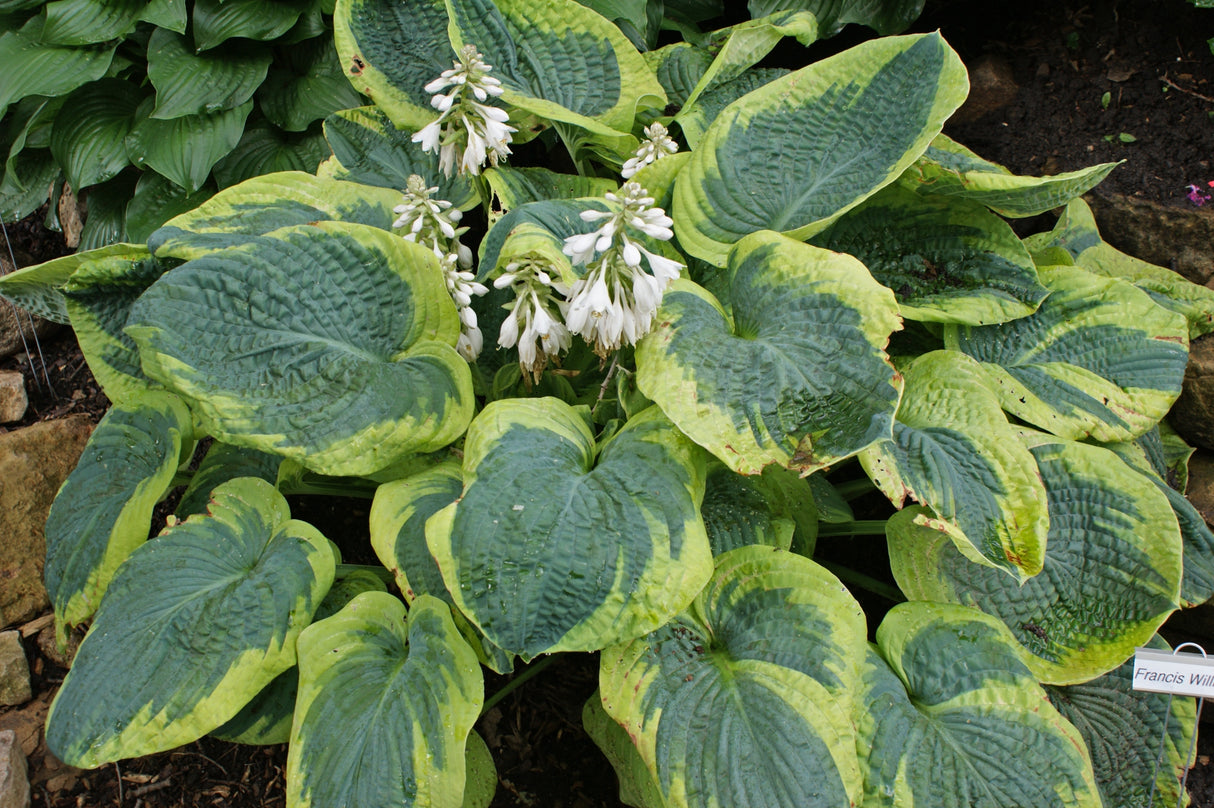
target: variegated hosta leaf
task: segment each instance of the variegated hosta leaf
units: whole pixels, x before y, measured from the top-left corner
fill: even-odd
[[[572,283],[577,274],[563,250],[564,240],[572,235],[590,232],[596,229],[597,222],[585,222],[580,217],[580,212],[588,210],[607,211],[607,205],[600,199],[554,199],[545,201],[526,203],[506,213],[493,226],[480,245],[479,252],[478,279],[486,282],[499,267],[503,267],[513,259],[529,253],[540,255],[549,262],[557,275],[564,275],[567,282]]]
[[[220,192],[194,210],[172,219],[150,236],[148,246],[161,259],[170,257],[188,261],[218,250],[244,243],[252,236],[263,235],[288,226],[323,221],[340,221],[365,224],[389,231],[396,217],[392,210],[401,200],[400,191],[369,187],[356,183],[319,178],[303,172],[283,172],[252,178]]]
[[[1157,430],[1152,430],[1134,442],[1106,445],[1132,468],[1142,474],[1166,495],[1178,521],[1183,543],[1183,575],[1181,587],[1180,604],[1183,608],[1197,606],[1214,597],[1214,534],[1203,517],[1181,492],[1172,487],[1163,477],[1169,473],[1163,463],[1162,448]]]
[[[1003,324],[976,327],[945,326],[945,346],[965,352],[983,364],[1006,412],[1063,438],[1078,439],[1090,436],[1103,442],[1129,440],[1152,428],[1168,411],[1180,393],[1188,355],[1188,328],[1184,318],[1157,305],[1150,297],[1125,281],[1100,277],[1077,267],[1057,266],[1040,269],[1041,279],[1052,292],[1033,315]]]
[[[1146,292],[1161,306],[1184,315],[1189,323],[1189,338],[1193,339],[1214,330],[1214,290],[1191,282],[1176,272],[1147,262],[1118,251],[1101,238],[1090,208],[1083,199],[1074,199],[1069,203],[1051,232],[1030,237],[1026,243],[1033,252],[1063,248],[1076,265],[1102,276],[1125,279]]]
[[[480,202],[469,180],[459,174],[448,179],[438,168],[438,155],[421,151],[421,144],[413,143],[409,132],[398,130],[381,108],[372,106],[339,111],[325,119],[324,132],[337,164],[331,171],[331,176],[336,179],[397,190],[406,189],[409,176],[415,174],[421,176],[429,187],[438,187],[432,198],[450,201],[456,208],[469,209]]]
[[[617,776],[619,784],[619,801],[627,805],[642,808],[667,808],[667,803],[652,774],[637,750],[627,732],[608,715],[603,707],[600,691],[596,689],[583,706],[582,723],[585,731],[607,758]]]
[[[1010,426],[978,363],[957,351],[936,351],[922,356],[902,369],[906,385],[891,440],[881,442],[859,453],[865,472],[899,509],[908,496],[929,508],[934,515],[926,525],[946,533],[969,560],[1003,570],[1019,581],[1037,574],[1042,568],[1049,524],[1045,492],[1032,454],[1018,441],[1014,427]]]
[[[768,14],[778,10],[802,10],[811,12],[818,18],[822,37],[834,36],[849,23],[862,24],[875,30],[883,36],[899,33],[907,29],[921,13],[925,0],[749,0],[747,6],[752,16]]]
[[[812,239],[812,244],[851,254],[864,263],[879,282],[895,291],[903,316],[913,320],[980,325],[1005,322],[1032,314],[1049,292],[1040,282],[1031,256],[1009,225],[980,205],[968,200],[920,196],[900,185],[889,186]]]
[[[318,222],[287,228],[205,256],[174,269],[157,281],[133,306],[126,331],[138,343],[146,374],[188,398],[208,433],[222,441],[294,458],[311,470],[328,475],[367,475],[411,453],[437,450],[460,436],[471,418],[473,401],[469,367],[454,349],[460,322],[434,254],[427,248],[367,225]]]
[[[181,520],[191,515],[205,512],[210,501],[211,492],[220,485],[238,477],[256,477],[275,484],[282,457],[250,449],[217,442],[213,442],[194,473],[175,510],[175,515]]]
[[[424,525],[431,515],[457,501],[463,492],[463,479],[460,461],[449,459],[428,469],[393,482],[383,484],[376,491],[370,514],[370,542],[379,560],[393,575],[400,590],[409,603],[420,595],[449,598],[438,564],[430,554],[426,543]]]
[[[889,439],[901,385],[883,350],[890,334],[901,326],[892,292],[877,284],[855,258],[805,245],[770,231],[744,237],[730,256],[732,316],[726,314],[710,294],[688,281],[676,281],[666,293],[653,330],[636,348],[637,378],[641,391],[663,408],[680,429],[738,473],[755,474],[774,463],[806,474],[854,454],[877,440]]]
[[[300,686],[287,766],[288,803],[293,806],[433,806],[437,808],[461,808],[465,785],[465,744],[483,702],[483,679],[475,656],[456,629],[446,603],[424,595],[415,600],[406,618],[404,604],[387,593],[369,592],[357,596],[339,613],[308,628],[299,639]]]
[[[87,621],[95,613],[119,565],[146,540],[154,508],[168,490],[179,464],[188,457],[193,445],[191,412],[179,398],[164,392],[148,392],[112,406],[91,435],[80,460],[59,491],[50,510],[45,527],[47,554],[45,570],[46,587],[55,611],[58,636],[64,641],[71,629]]]
[[[266,482],[247,478],[232,481],[215,491],[210,513],[176,524],[156,539],[136,549],[118,571],[47,718],[46,742],[63,761],[87,768],[185,745],[223,724],[275,677],[296,662],[295,642],[334,579],[335,557],[329,541],[310,525],[291,519],[285,499]]]
[[[628,733],[665,804],[690,808],[757,808],[856,805],[861,783],[851,718],[866,632],[863,614],[851,595],[832,575],[808,559],[772,548],[752,546],[731,551],[717,558],[715,576],[687,611],[646,637],[604,650],[600,665],[601,699],[606,713]],[[628,776],[643,783],[639,771]]]
[[[643,53],[646,62],[655,73],[666,94],[669,104],[681,107],[685,104],[698,83],[713,61],[713,54],[708,50],[688,42],[682,41]]]
[[[337,0],[333,21],[336,46],[346,76],[357,91],[373,100],[376,107],[384,111],[395,125],[403,129],[418,130],[435,117],[429,94],[422,89],[443,71],[451,68],[454,55],[448,36],[448,15],[444,0]]]
[[[376,490],[370,513],[370,539],[372,547],[382,564],[391,571],[398,587],[408,603],[422,595],[431,595],[454,605],[453,597],[447,590],[441,572],[426,543],[425,524],[432,515],[459,500],[463,490],[463,477],[459,461],[449,459],[418,472],[382,485]],[[509,673],[513,669],[514,657],[496,646],[457,612],[453,616],[457,626],[476,652],[483,663],[499,674]]]
[[[502,83],[502,102],[552,121],[564,122],[620,142],[622,156],[635,147],[635,140],[628,134],[639,108],[664,106],[666,100],[661,85],[636,48],[613,23],[573,0],[446,0],[451,16],[451,44],[457,49],[468,43],[477,47]]]
[[[111,401],[124,401],[146,390],[160,387],[143,373],[137,349],[133,341],[124,331],[131,306],[166,269],[145,250],[140,248],[82,263],[62,288],[72,327],[91,371]]]
[[[149,251],[141,245],[129,244],[114,244],[93,250],[79,252],[29,267],[23,268],[0,277],[0,295],[22,308],[38,316],[63,324],[68,324],[70,319],[62,289],[75,272],[83,266],[96,262],[139,262],[149,257]]]
[[[966,95],[968,82],[961,61],[938,34],[872,40],[764,85],[728,106],[710,126],[676,184],[673,216],[680,243],[691,254],[713,263],[723,262],[732,244],[758,230],[782,231],[798,239],[813,235],[897,177],[922,153]]]
[[[877,630],[878,649],[869,652],[863,672],[865,698],[857,713],[860,751],[865,777],[864,805],[876,808],[1002,808],[1013,805],[1023,808],[1102,808],[1090,761],[1079,732],[1054,708],[1019,656],[1016,644],[997,620],[974,610],[946,604],[912,603],[895,606]]]
[[[1166,695],[1133,690],[1134,657],[1120,667],[1089,682],[1063,687],[1046,686],[1047,696],[1061,714],[1078,729],[1090,752],[1096,781],[1105,806],[1124,808],[1150,808],[1154,805],[1178,805],[1184,768],[1194,763],[1189,758],[1190,740],[1196,729],[1196,712],[1193,698],[1173,698]],[[1148,647],[1170,650],[1165,642],[1157,638]]]
[[[494,206],[504,213],[531,202],[589,197],[601,197],[607,192],[616,191],[618,186],[613,179],[561,174],[542,167],[528,167],[518,168],[502,165],[485,171],[484,176],[494,194]]]
[[[601,447],[596,445],[588,424],[589,413],[552,398],[493,401],[472,423],[465,441],[463,498],[431,517],[426,526],[427,542],[456,605],[494,644],[527,660],[545,652],[594,650],[650,632],[687,606],[711,574],[711,553],[699,512],[704,488],[703,456],[654,406],[634,417]]]
[[[1013,218],[1034,216],[1065,204],[1087,192],[1105,178],[1119,164],[1105,163],[1076,171],[1045,177],[1033,177],[1014,175],[1004,167],[986,160],[944,135],[938,135],[922,157],[900,178],[903,184],[923,194],[961,197],[983,204],[1001,215]]]
[[[806,12],[780,9],[768,15],[751,15],[756,17],[724,30],[715,32],[707,48],[715,54],[712,62],[700,78],[682,105],[684,113],[693,107],[701,94],[717,86],[736,79],[761,60],[785,37],[794,36],[802,46],[809,47],[818,37],[818,21],[814,15]]]
[[[1113,669],[1147,641],[1177,606],[1182,572],[1182,547],[1178,526],[1167,499],[1155,486],[1106,449],[1027,432],[1023,436],[1037,462],[1047,492],[1050,523],[1043,572],[1021,584],[998,570],[974,564],[963,556],[944,535],[916,524],[923,509],[908,508],[891,517],[887,530],[892,570],[900,588],[912,600],[944,601],[973,606],[1001,619],[1027,652],[1025,660],[1039,681],[1066,685],[1087,680]]]
[[[714,556],[735,548],[755,544],[790,550],[795,543],[799,554],[812,557],[817,531],[817,510],[809,483],[782,469],[769,466],[761,476],[743,476],[735,473],[718,460],[710,464],[701,512]]]
[[[289,742],[295,705],[297,697],[299,672],[297,666],[292,666],[274,679],[232,718],[209,734],[229,742],[253,745],[269,745]],[[363,568],[345,572],[339,571],[338,576],[313,615],[314,622],[334,615],[361,592],[386,592],[386,585],[380,577]]]

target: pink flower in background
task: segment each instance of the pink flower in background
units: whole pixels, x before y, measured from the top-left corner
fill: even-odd
[[[1190,202],[1197,206],[1202,206],[1212,198],[1211,194],[1195,184],[1191,184],[1185,187],[1188,191],[1187,196]],[[1210,181],[1206,183],[1207,187],[1214,188],[1214,181]]]

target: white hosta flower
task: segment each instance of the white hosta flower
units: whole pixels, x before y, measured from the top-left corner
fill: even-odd
[[[505,110],[485,103],[491,98],[502,95],[501,81],[487,74],[492,70],[473,45],[465,45],[460,51],[458,63],[423,88],[433,95],[431,105],[440,112],[440,117],[412,135],[412,141],[420,144],[425,152],[438,154],[440,170],[448,177],[455,171],[476,175],[487,162],[493,166],[511,153],[508,145],[517,129],[507,125],[509,118]]]
[[[633,157],[626,161],[622,167],[621,174],[625,179],[629,179],[642,168],[666,156],[674,154],[678,151],[678,144],[670,137],[667,129],[660,122],[656,122],[644,129],[646,138],[635,152]]]
[[[537,380],[548,362],[558,360],[561,353],[569,349],[572,341],[570,332],[558,316],[554,316],[552,309],[562,309],[562,303],[553,295],[568,293],[568,287],[552,279],[543,261],[523,260],[506,265],[506,271],[494,281],[494,286],[500,289],[513,286],[516,298],[499,332],[498,345],[504,348],[518,347],[520,368]]]
[[[579,334],[604,358],[624,345],[633,344],[650,331],[664,292],[671,280],[679,276],[684,264],[647,249],[636,237],[638,233],[659,240],[668,240],[673,236],[672,221],[638,182],[628,182],[617,192],[606,193],[605,198],[616,210],[608,212],[593,210],[581,212],[580,217],[587,222],[604,221],[597,230],[568,237],[562,250],[576,264],[588,264],[588,271],[570,290],[566,324],[571,332]]]

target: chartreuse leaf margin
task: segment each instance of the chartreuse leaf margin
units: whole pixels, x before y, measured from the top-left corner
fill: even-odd
[[[957,56],[938,34],[872,40],[768,83],[726,107],[711,124],[675,184],[673,219],[680,243],[690,254],[715,264],[723,261],[732,245],[751,232],[773,229],[801,240],[821,230],[876,191],[897,179],[923,152],[969,91],[965,70]]]
[[[886,528],[891,564],[898,586],[912,600],[950,602],[975,607],[1001,619],[1025,650],[1025,661],[1041,683],[1074,684],[1111,671],[1153,636],[1168,615],[1178,607],[1182,574],[1182,543],[1178,523],[1166,496],[1148,479],[1107,449],[1027,431],[1021,437],[1035,459],[1046,489],[1050,523],[1043,571],[1021,584],[1003,572],[971,562],[943,535],[921,525],[922,509],[909,507],[891,517]]]
[[[188,458],[194,444],[191,414],[183,401],[164,391],[149,392],[112,406],[92,433],[77,465],[64,483],[48,514],[45,528],[46,546],[45,584],[55,611],[58,638],[63,643],[71,629],[88,621],[96,611],[116,571],[131,552],[146,541],[153,509],[170,487],[179,465]]]
[[[882,441],[860,452],[859,459],[867,474],[898,509],[909,497],[931,509],[935,515],[923,523],[947,534],[968,560],[1003,570],[1020,581],[1040,573],[1044,561],[1049,520],[1045,490],[1032,454],[1017,438],[977,362],[957,351],[936,351],[920,356],[903,369],[905,388],[891,440]]]
[[[738,808],[791,805],[809,808],[859,803],[861,777],[851,713],[859,694],[857,684],[865,649],[865,619],[857,603],[833,575],[808,559],[770,547],[749,546],[719,555],[712,580],[684,613],[647,636],[604,650],[599,665],[603,709],[631,737],[650,779],[633,768],[626,779],[644,789],[648,779],[668,806]],[[627,760],[617,749],[612,758]]]
[[[457,607],[496,645],[526,661],[544,652],[596,650],[656,629],[689,604],[711,575],[711,552],[699,511],[704,489],[704,457],[654,406],[634,417],[603,445],[596,445],[585,408],[574,408],[555,398],[501,400],[490,404],[473,421],[464,442],[463,497],[430,518],[425,527],[428,544]]]
[[[1074,266],[1052,266],[1041,269],[1042,282],[1052,291],[1033,315],[1002,324],[983,326],[945,326],[944,344],[981,361],[1006,412],[1060,437],[1078,440],[1089,436],[1101,442],[1132,440],[1150,429],[1164,417],[1180,393],[1188,356],[1188,325],[1183,317],[1156,304],[1148,295],[1124,280],[1101,277]]]
[[[446,603],[422,594],[407,611],[399,599],[383,592],[367,592],[356,596],[342,611],[307,628],[299,639],[300,685],[287,763],[288,804],[300,808],[343,805],[461,807],[465,786],[465,745],[483,702],[483,679],[476,656],[457,631]],[[335,736],[346,736],[346,742],[332,743]]]
[[[213,491],[210,511],[169,528],[162,536],[136,549],[119,570],[49,712],[46,734],[48,746],[65,762],[84,768],[182,746],[220,726],[281,672],[296,663],[295,641],[332,583],[337,562],[330,542],[309,524],[292,520],[285,500],[268,482],[242,477]],[[207,665],[199,665],[199,654],[205,654]]]
[[[774,463],[806,474],[829,465],[891,435],[894,414],[901,392],[900,380],[883,350],[891,333],[901,326],[892,292],[872,279],[863,265],[851,257],[806,245],[766,230],[742,239],[729,257],[731,313],[727,313],[712,295],[689,281],[675,281],[665,295],[654,329],[636,347],[637,379],[641,391],[660,406],[682,431],[738,473],[756,474]]]
[[[454,348],[460,325],[436,258],[430,250],[368,225],[320,222],[289,227],[186,263],[163,276],[132,307],[126,332],[137,342],[147,375],[187,398],[205,429],[219,440],[293,458],[315,472],[334,475],[369,474],[409,454],[437,450],[461,435],[472,415],[470,370]]]
[[[1088,752],[1079,732],[1051,706],[1044,691],[1021,660],[1018,647],[1003,624],[982,612],[950,604],[909,603],[896,606],[883,620],[863,668],[864,696],[857,714],[858,744],[865,774],[863,805],[878,808],[1001,808],[1010,804],[1027,808],[1102,808]]]

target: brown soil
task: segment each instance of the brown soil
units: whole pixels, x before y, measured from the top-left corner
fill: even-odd
[[[985,4],[980,10],[969,0],[931,0],[915,30],[940,29],[971,67],[983,59],[1007,67],[1016,92],[1011,101],[971,122],[950,125],[946,132],[983,155],[1020,173],[1049,174],[1106,161],[1125,160],[1101,188],[1176,206],[1191,206],[1186,185],[1214,182],[1214,57],[1205,41],[1214,35],[1214,10],[1197,10],[1182,0],[1038,0]],[[581,728],[580,709],[597,684],[594,655],[564,657],[490,710],[476,726],[494,754],[500,781],[494,808],[531,805],[573,808],[618,808],[614,773]],[[265,807],[284,804],[285,747],[246,747],[205,739],[180,749],[86,772],[64,769],[41,749],[32,757],[33,805],[60,808],[183,808],[197,806]],[[0,359],[0,368],[20,368],[26,375],[32,406],[24,424],[81,411],[99,419],[108,404],[84,364],[70,331],[41,343],[42,356]],[[65,247],[32,218],[7,230],[14,244],[34,263],[64,253]],[[1214,808],[1214,774],[1209,768],[1214,742],[1204,734],[1189,785],[1196,808]],[[43,712],[65,672],[50,659],[34,649],[36,701],[22,711]],[[486,694],[496,693],[509,679],[487,674]],[[0,727],[18,720],[17,711],[0,709]]]

